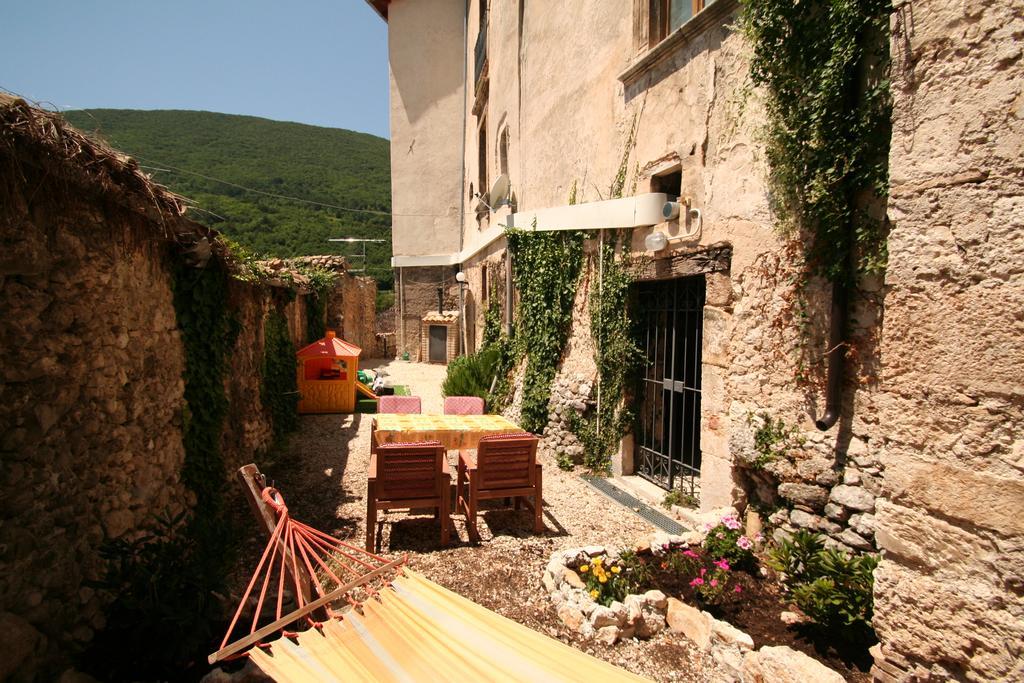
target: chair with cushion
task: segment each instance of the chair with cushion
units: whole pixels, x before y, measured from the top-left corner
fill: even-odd
[[[378,403],[378,413],[403,414],[417,414],[421,413],[421,399],[417,396],[380,396]]]
[[[518,433],[481,437],[476,453],[466,450],[460,451],[456,492],[458,509],[465,512],[468,530],[472,540],[480,540],[476,525],[476,517],[479,501],[489,499],[514,498],[516,510],[522,501],[534,513],[534,531],[541,532],[545,530],[542,511],[542,468],[536,457],[538,438],[530,433]]]
[[[481,415],[484,413],[485,403],[482,398],[474,396],[451,396],[444,399],[444,414],[449,415]]]
[[[435,508],[435,518],[440,518],[442,546],[448,544],[451,525],[450,514],[450,493],[451,475],[444,448],[439,441],[384,444],[377,447],[370,460],[367,489],[366,549],[374,553],[377,510],[400,509]]]

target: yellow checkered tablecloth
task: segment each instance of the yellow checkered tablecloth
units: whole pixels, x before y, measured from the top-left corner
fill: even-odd
[[[413,414],[380,414],[375,417],[376,425],[375,439],[378,445],[387,443],[414,442],[438,440],[449,450],[476,448],[481,437],[489,435],[522,432],[522,428],[500,415],[435,415]]]

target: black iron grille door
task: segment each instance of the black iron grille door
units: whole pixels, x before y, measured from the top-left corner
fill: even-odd
[[[700,438],[702,330],[705,283],[703,276],[637,284],[638,341],[646,356],[646,365],[638,394],[637,424],[635,430],[636,473],[667,489],[679,488],[691,495],[697,495],[701,462]]]

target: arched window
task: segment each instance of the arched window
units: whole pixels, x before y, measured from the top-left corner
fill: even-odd
[[[509,144],[509,136],[508,127],[506,124],[502,130],[499,139],[498,157],[499,161],[499,170],[501,174],[508,174],[509,170],[508,158]]]

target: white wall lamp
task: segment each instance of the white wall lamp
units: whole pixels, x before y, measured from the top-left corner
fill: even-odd
[[[691,225],[696,224],[695,228],[683,234],[671,237],[661,232],[653,232],[645,237],[644,246],[647,251],[657,252],[666,248],[670,242],[691,239],[700,235],[702,228],[702,213],[700,209],[690,208],[690,198],[684,203],[670,201],[663,204],[662,215],[665,221],[676,220],[685,206],[687,216]]]

